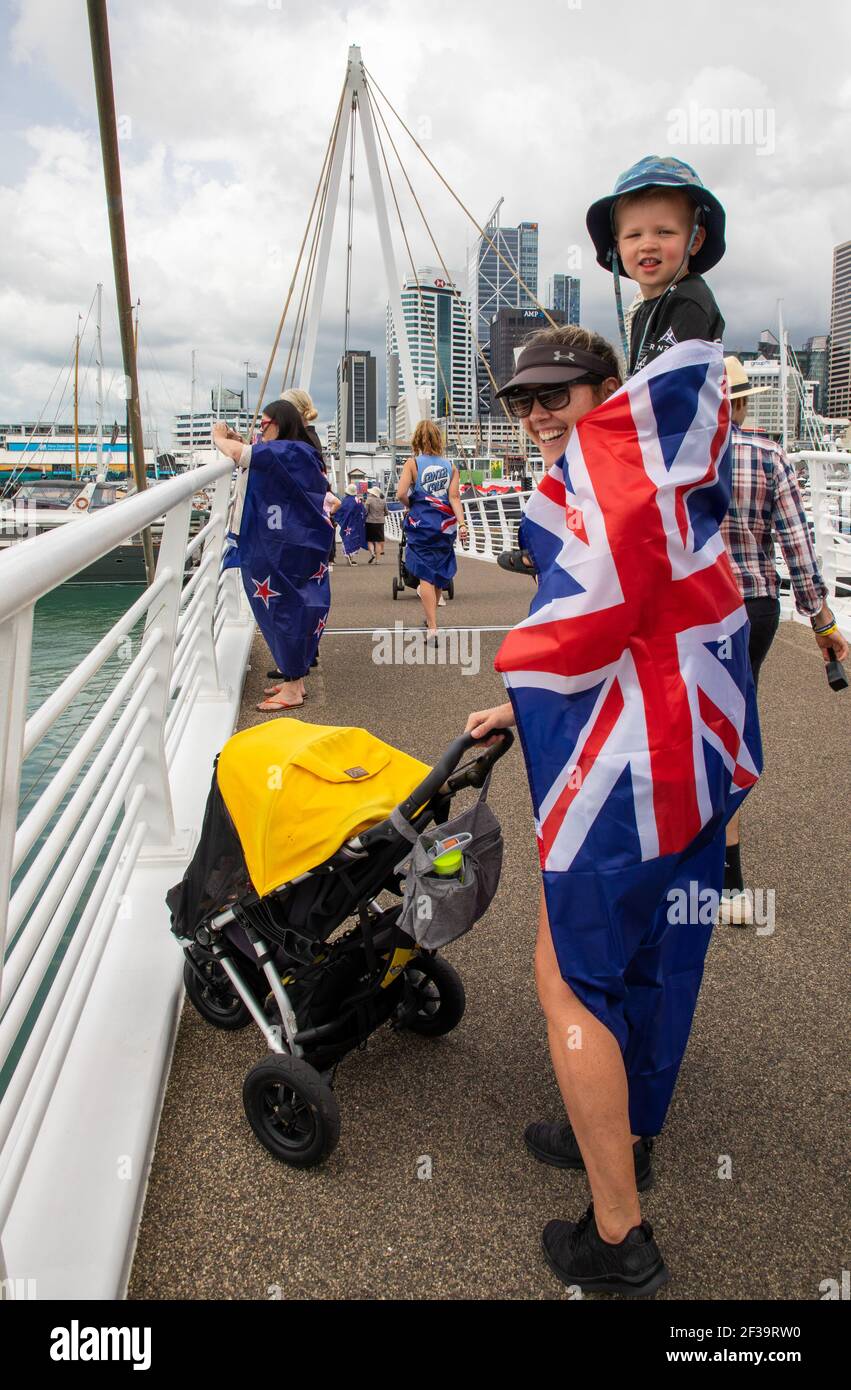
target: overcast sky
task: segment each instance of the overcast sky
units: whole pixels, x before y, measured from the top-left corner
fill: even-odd
[[[800,5],[725,0],[685,7],[676,0],[434,0],[425,8],[400,0],[349,6],[328,0],[108,0],[133,297],[141,299],[140,385],[164,434],[174,409],[188,409],[191,350],[197,349],[198,401],[220,380],[238,389],[246,358],[262,375],[297,254],[342,83],[349,44],[359,43],[370,71],[479,222],[503,196],[502,221],[537,220],[540,226],[539,297],[551,272],[580,264],[583,324],[615,338],[612,278],[595,264],[584,222],[588,204],[610,190],[617,174],[645,153],[673,154],[689,160],[727,208],[727,255],[708,278],[727,322],[728,348],[752,344],[763,327],[775,327],[779,296],[793,345],[829,327],[832,248],[851,237],[851,6],[819,0]],[[79,312],[86,314],[98,279],[105,284],[104,336],[108,383],[121,364],[85,0],[0,0],[0,138],[0,421],[37,417],[69,354]],[[383,388],[385,284],[362,148],[358,148],[350,345],[376,351]],[[335,368],[343,343],[346,208],[340,205],[312,388],[323,420],[332,414]],[[404,135],[390,126],[448,264],[461,273],[474,230]],[[434,264],[435,256],[406,196],[417,264]],[[731,110],[751,112],[752,143],[732,143]],[[84,416],[95,417],[90,377],[84,392]],[[121,413],[115,381],[107,415]],[[406,271],[406,252],[397,233],[397,264]],[[271,380],[279,386],[285,356],[280,354]]]

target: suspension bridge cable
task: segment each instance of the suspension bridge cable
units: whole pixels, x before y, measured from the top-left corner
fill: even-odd
[[[254,430],[271,373],[299,270],[309,230],[325,173],[326,165],[330,168],[339,130],[345,92],[347,84],[344,80],[322,167],[304,232],[295,267],[281,315],[263,380],[249,431],[249,437],[253,435]]]
[[[283,378],[282,391],[295,384],[300,347],[310,301],[323,221],[325,216],[331,175],[331,168],[329,163],[325,174],[317,216],[313,226],[312,238],[304,275]]]
[[[343,354],[344,360],[348,350],[351,303],[351,282],[354,204],[356,132],[357,98],[354,94],[352,106],[349,173],[347,232],[346,276],[345,293],[344,332]]]
[[[370,103],[372,113],[377,113],[418,210],[432,245],[448,283],[452,283],[452,277],[432,231],[427,218],[390,132],[383,114],[377,104],[371,98]],[[494,399],[499,388],[489,363],[476,334],[471,317],[464,302],[463,297],[459,297],[459,303],[472,341],[485,369],[494,392]],[[508,422],[514,423],[504,400],[500,399],[499,403]]]
[[[498,246],[492,241],[428,155],[381,88],[373,76],[363,65],[364,74],[395,116],[418,150],[459,206],[501,261],[538,309],[543,313],[552,327],[557,327],[548,310],[540,302],[516,270],[499,250]]]
[[[447,381],[440,358],[434,323],[427,312],[422,289],[417,272],[407,233],[390,170],[380,130],[377,123],[375,127],[377,139],[410,264],[418,295],[420,312],[429,330],[432,341],[436,368],[440,375],[449,409],[449,419],[455,435],[456,446],[463,457],[460,434],[457,424],[451,390]],[[372,112],[375,106],[367,89],[367,97]]]

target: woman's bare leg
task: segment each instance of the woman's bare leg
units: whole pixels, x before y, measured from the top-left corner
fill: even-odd
[[[535,960],[538,994],[546,1018],[551,1057],[558,1085],[584,1160],[592,1192],[597,1228],[603,1239],[616,1244],[642,1220],[636,1186],[632,1144],[637,1137],[630,1134],[627,1081],[620,1047],[614,1035],[583,1005],[560,975],[542,892]]]
[[[438,592],[433,585],[421,580],[419,587],[419,594],[426,618],[429,632],[433,633],[437,631],[437,604]]]

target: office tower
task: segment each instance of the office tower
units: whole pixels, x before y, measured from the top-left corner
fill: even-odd
[[[424,417],[434,419],[453,414],[460,420],[469,421],[472,409],[472,364],[471,341],[467,320],[469,311],[459,290],[439,268],[427,267],[404,279],[401,291],[402,306],[416,384]],[[399,402],[396,433],[399,440],[409,438],[413,411],[408,410],[400,367],[398,382]],[[389,304],[386,315],[386,342],[388,359],[399,349]]]
[[[523,222],[514,227],[501,227],[499,216],[501,198],[485,227],[485,233],[474,245],[468,268],[469,290],[473,328],[480,347],[489,357],[490,325],[495,315],[503,308],[535,308],[538,279],[538,222]],[[476,415],[489,413],[490,388],[487,373],[473,345]],[[526,284],[526,289],[521,287],[518,277]]]
[[[377,425],[377,388],[376,359],[370,351],[350,350],[341,358],[337,368],[337,399],[336,422],[338,440],[342,434],[342,379],[344,364],[347,372],[348,392],[345,435],[347,444],[360,443],[376,443],[378,434]]]
[[[828,416],[832,418],[849,418],[851,414],[851,241],[846,241],[834,249],[831,308],[829,378],[828,389]]]
[[[579,278],[562,273],[555,273],[548,282],[547,307],[565,314],[564,322],[577,325],[581,322],[580,313],[580,283]]]
[[[493,316],[490,327],[490,363],[493,374],[500,388],[513,375],[516,355],[530,335],[537,330],[550,326],[550,318],[560,325],[568,322],[566,315],[557,309],[550,310],[548,316],[544,311],[531,308],[502,308]],[[498,402],[488,402],[491,413],[502,412]]]

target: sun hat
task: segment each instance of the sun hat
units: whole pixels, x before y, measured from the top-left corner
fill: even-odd
[[[762,393],[773,389],[772,385],[758,386],[753,386],[745,368],[739,359],[734,356],[724,357],[724,363],[727,375],[729,394],[731,400]]]
[[[517,358],[514,376],[495,393],[498,399],[515,389],[533,385],[545,385],[565,383],[592,375],[603,379],[614,375],[612,367],[594,353],[557,343],[537,343],[524,348]]]
[[[357,487],[355,483],[349,483],[345,489],[345,494],[348,496],[353,496],[357,495]]]
[[[376,486],[371,486],[368,490],[369,495],[376,497],[381,498],[382,494],[380,488]]]
[[[690,257],[689,268],[697,273],[708,272],[725,254],[725,212],[721,203],[702,183],[698,174],[692,166],[677,158],[647,155],[617,177],[613,193],[594,202],[589,209],[586,218],[586,225],[595,247],[598,264],[611,271],[615,257],[614,208],[618,199],[626,194],[652,188],[666,188],[681,189],[687,193],[701,213],[706,235],[702,247]],[[626,274],[617,256],[619,274]]]

